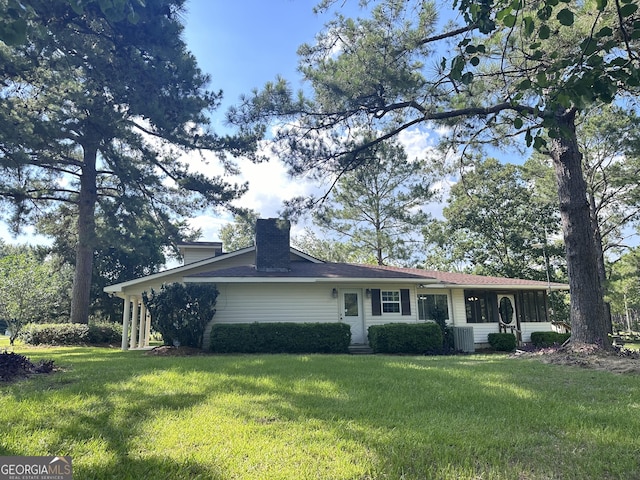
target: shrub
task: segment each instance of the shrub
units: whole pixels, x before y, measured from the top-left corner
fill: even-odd
[[[211,350],[218,353],[347,353],[350,342],[351,334],[349,325],[341,323],[254,323],[250,324],[214,324],[211,333]]]
[[[531,332],[531,341],[534,346],[542,348],[550,347],[556,345],[561,345],[570,337],[570,333],[561,333],[549,331],[542,331],[538,332]]]
[[[143,300],[151,314],[152,327],[161,334],[165,345],[187,346],[197,348],[202,348],[203,334],[207,324],[213,319],[218,291],[215,285],[203,283],[199,284],[189,283],[191,284],[172,283],[161,287],[161,291],[157,293],[151,289],[151,294],[143,293]]]
[[[510,333],[490,333],[488,336],[489,343],[494,350],[499,351],[509,352],[515,350],[516,346],[516,338],[514,334]]]
[[[122,335],[122,326],[118,324],[103,322],[98,323],[89,324],[88,339],[88,343],[93,344],[117,344],[121,341]]]
[[[438,324],[430,322],[417,324],[395,323],[383,325],[378,325],[369,327],[368,332],[369,344],[375,353],[401,353],[424,354],[438,354],[442,353],[443,347],[443,335],[442,330]]]
[[[89,326],[85,324],[74,324],[70,323],[56,324],[32,324],[25,325],[20,334],[21,340],[25,343],[33,345],[83,345],[89,343]]]

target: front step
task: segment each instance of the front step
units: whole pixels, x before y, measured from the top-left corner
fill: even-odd
[[[373,354],[373,350],[371,349],[369,345],[363,344],[353,344],[355,345],[350,345],[348,348],[350,354],[357,355],[362,355]]]

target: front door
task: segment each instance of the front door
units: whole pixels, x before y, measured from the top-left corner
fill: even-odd
[[[361,290],[355,289],[349,290],[341,290],[341,311],[340,320],[349,325],[351,329],[351,344],[366,344],[366,338],[364,324],[364,319],[362,314],[361,297]]]
[[[515,299],[513,295],[508,295],[504,294],[502,295],[498,295],[498,308],[501,331],[512,333],[516,336],[516,341],[521,342],[521,333],[518,319],[515,308]]]

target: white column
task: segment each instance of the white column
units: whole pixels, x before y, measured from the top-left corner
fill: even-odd
[[[139,308],[138,298],[134,296],[133,300],[132,311],[131,334],[131,348],[135,348],[138,346],[137,341],[138,328]]]
[[[123,326],[122,339],[121,350],[128,350],[129,325],[130,315],[130,311],[131,297],[126,295],[124,299],[123,318]]]
[[[146,324],[145,337],[144,346],[147,347],[149,346],[150,336],[150,335],[151,313],[147,311],[146,314]]]
[[[138,338],[138,348],[144,347],[146,342],[145,343],[146,322],[147,318],[146,317],[146,307],[141,300],[140,307],[140,320]]]

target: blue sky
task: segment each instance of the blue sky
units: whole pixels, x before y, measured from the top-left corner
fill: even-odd
[[[312,43],[316,35],[330,18],[330,14],[317,15],[312,11],[318,0],[240,0],[235,2],[218,0],[189,0],[186,4],[184,39],[189,49],[195,56],[201,69],[211,77],[210,90],[222,90],[224,94],[222,106],[212,114],[213,128],[220,133],[225,129],[224,115],[228,107],[238,102],[241,94],[246,94],[281,75],[292,83],[294,88],[302,87],[301,77],[297,72],[297,48],[304,43]],[[228,179],[232,181],[250,181],[250,191],[238,204],[257,210],[262,217],[277,216],[283,200],[315,191],[324,193],[323,187],[301,179],[292,180],[281,163],[274,159],[267,164],[255,165],[245,162],[241,163],[242,175],[240,179]],[[191,225],[202,230],[202,240],[217,240],[219,227],[232,219],[228,214],[208,212],[191,218]],[[0,238],[11,243],[46,243],[45,238],[33,236],[27,228],[26,234],[16,238],[11,237],[4,226],[0,224]],[[423,151],[433,140],[411,131],[405,140],[415,152]],[[359,13],[358,0],[338,0],[336,4],[342,14],[353,16]],[[218,173],[213,166],[202,173]],[[297,227],[298,234],[302,227]]]

